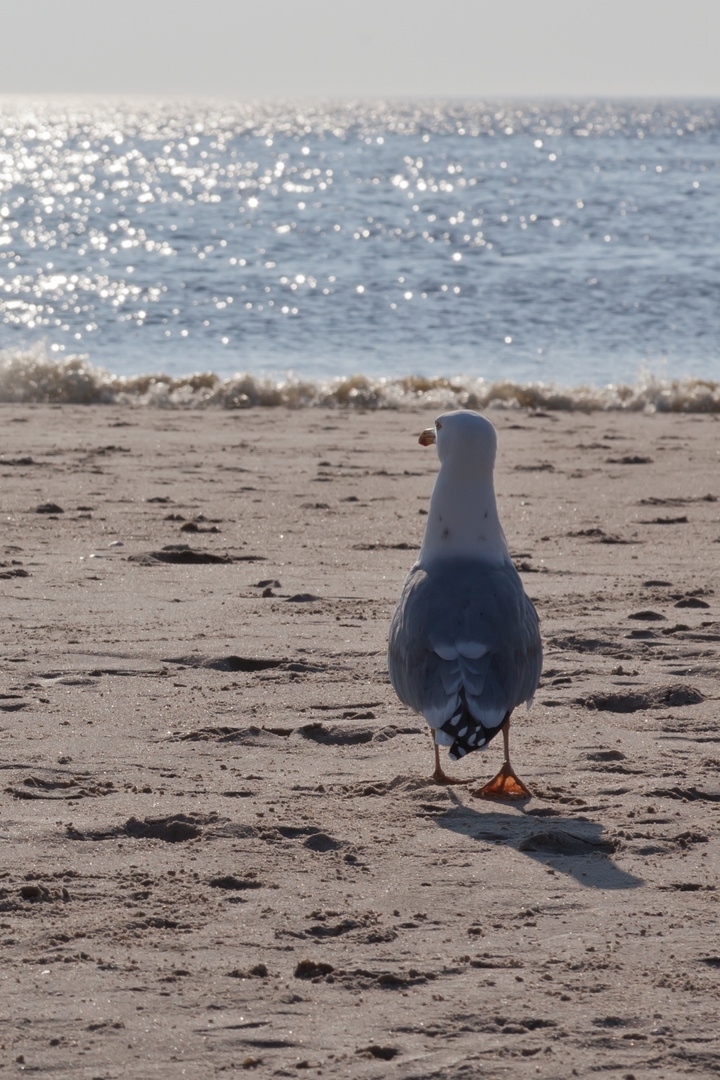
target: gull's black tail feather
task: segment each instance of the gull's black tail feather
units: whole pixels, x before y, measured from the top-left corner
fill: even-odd
[[[440,726],[440,730],[453,737],[454,741],[449,750],[449,756],[451,760],[457,760],[473,751],[485,748],[501,729],[506,717],[499,726],[487,728],[471,714],[466,701],[464,687],[459,691],[460,701],[458,709],[444,724]]]

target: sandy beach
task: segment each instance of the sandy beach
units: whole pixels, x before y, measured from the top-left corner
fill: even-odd
[[[0,945],[0,1071],[82,1078],[201,1078],[225,1075],[426,1078],[716,1077],[720,1071],[718,899],[720,774],[720,417],[709,415],[488,411],[500,437],[496,481],[500,514],[513,557],[539,613],[545,650],[544,675],[532,709],[513,724],[513,764],[534,793],[527,803],[481,801],[466,788],[433,785],[431,743],[423,719],[400,705],[387,678],[385,652],[391,611],[419,546],[438,459],[416,441],[434,413],[323,410],[163,411],[149,408],[1,405],[3,656],[0,702]],[[487,781],[502,761],[500,739],[454,766],[456,775]]]

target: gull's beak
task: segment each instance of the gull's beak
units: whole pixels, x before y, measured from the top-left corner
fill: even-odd
[[[436,443],[436,431],[434,427],[424,430],[419,437],[418,441],[420,445],[427,446]]]

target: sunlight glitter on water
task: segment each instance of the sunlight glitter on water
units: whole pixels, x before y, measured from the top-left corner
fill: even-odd
[[[314,378],[362,370],[372,375],[417,373],[560,380],[564,383],[631,377],[642,359],[667,357],[676,373],[713,374],[717,360],[717,219],[710,209],[718,195],[717,106],[712,103],[431,103],[277,104],[6,101],[0,136],[0,295],[3,299],[2,346],[28,347],[42,334],[57,353],[80,348],[121,375],[161,368],[175,375],[208,365],[223,376],[242,368],[275,372],[291,366]]]

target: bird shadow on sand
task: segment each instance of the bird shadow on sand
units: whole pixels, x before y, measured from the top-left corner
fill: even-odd
[[[602,889],[629,889],[643,886],[645,881],[619,868],[611,858],[618,845],[613,839],[605,835],[603,826],[582,816],[554,816],[550,819],[542,819],[528,813],[518,804],[516,813],[504,812],[488,802],[483,804],[481,810],[464,804],[453,790],[448,794],[455,806],[432,817],[437,825],[481,843],[511,847],[548,868],[576,879],[582,887]]]

